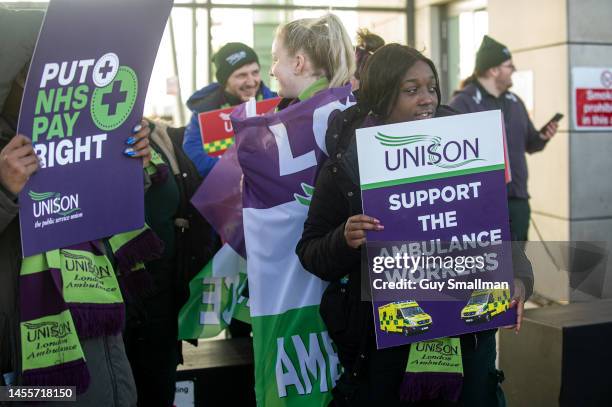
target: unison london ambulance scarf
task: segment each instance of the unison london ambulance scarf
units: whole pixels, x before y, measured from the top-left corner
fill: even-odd
[[[414,343],[411,346],[405,374],[400,389],[400,399],[406,401],[421,401],[441,399],[456,402],[461,394],[463,379],[463,369],[460,340],[459,338],[440,338],[432,340]]]
[[[169,167],[164,161],[159,153],[153,149],[150,149],[151,153],[151,159],[145,170],[151,178],[152,183],[157,184],[165,182],[168,176],[169,172]],[[155,127],[152,123],[150,126],[152,132]]]
[[[109,257],[104,254],[101,241],[83,243],[29,257],[23,260],[20,276],[21,334],[23,382],[27,385],[66,386],[77,386],[77,394],[85,391],[89,384],[89,374],[79,340],[118,334],[124,326],[125,310],[118,279]],[[112,237],[109,241],[118,266],[117,275],[127,279],[144,271],[142,263],[159,257],[164,246],[151,230],[146,227],[137,231],[123,233]]]

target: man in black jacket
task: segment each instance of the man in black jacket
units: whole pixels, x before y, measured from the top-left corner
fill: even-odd
[[[469,113],[499,109],[503,112],[512,180],[508,187],[508,202],[512,240],[519,241],[527,241],[530,216],[529,197],[527,186],[528,171],[525,153],[533,153],[542,150],[557,131],[557,125],[554,121],[547,125],[542,132],[536,130],[528,115],[523,102],[517,95],[509,91],[512,84],[512,75],[515,70],[509,49],[488,36],[484,36],[482,43],[477,53],[474,75],[466,80],[465,87],[456,93],[450,103],[451,107],[461,113]]]

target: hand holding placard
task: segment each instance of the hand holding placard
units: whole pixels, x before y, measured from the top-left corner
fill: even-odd
[[[366,242],[366,230],[377,231],[384,230],[384,226],[380,224],[380,221],[376,219],[363,214],[359,215],[355,215],[348,218],[345,224],[344,231],[344,236],[346,241],[349,246],[356,249]]]
[[[133,158],[143,158],[143,167],[146,167],[149,163],[151,159],[151,152],[149,146],[149,138],[151,130],[148,122],[143,119],[140,124],[135,126],[132,131],[135,134],[127,139],[126,144],[131,147],[127,147],[124,151],[124,154]]]
[[[21,191],[31,175],[39,168],[39,162],[36,156],[30,140],[26,137],[22,135],[17,135],[10,141],[0,153],[0,183],[10,192],[16,195]]]

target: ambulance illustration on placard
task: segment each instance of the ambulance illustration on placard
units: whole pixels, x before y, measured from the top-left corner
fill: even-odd
[[[500,314],[508,310],[510,306],[510,289],[485,289],[483,290],[474,290],[471,295],[466,305],[461,312],[461,318],[465,323],[488,322],[495,316]]]
[[[400,333],[406,335],[417,334],[425,332],[429,330],[432,324],[432,319],[430,315],[424,312],[417,302],[412,300],[393,302],[378,307],[380,330],[389,333]]]

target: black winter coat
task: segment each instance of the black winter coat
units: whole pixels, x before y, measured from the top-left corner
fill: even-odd
[[[193,163],[182,149],[185,128],[176,128],[168,127],[164,129],[173,148],[173,157],[178,167],[178,172],[174,176],[179,190],[180,202],[178,210],[175,217],[176,237],[175,269],[177,274],[175,278],[176,288],[176,305],[179,310],[189,297],[189,282],[210,260],[220,246],[218,238],[210,225],[195,208],[190,201],[198,189],[203,180]],[[151,136],[151,142],[156,151],[160,150],[155,137]]]

